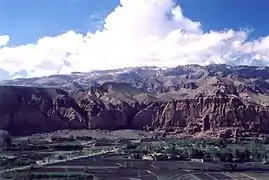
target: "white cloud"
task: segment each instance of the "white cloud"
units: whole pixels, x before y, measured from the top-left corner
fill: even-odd
[[[0,47],[3,46],[7,45],[9,41],[9,36],[5,35],[0,35]]]
[[[232,30],[203,32],[201,22],[195,22],[184,16],[180,7],[175,5],[172,0],[121,0],[121,5],[106,17],[104,21],[104,30],[84,35],[70,31],[55,37],[43,37],[34,44],[30,44],[13,47],[8,46],[9,36],[0,36],[0,68],[9,72],[11,76],[17,72],[26,71],[29,77],[34,76],[40,76],[58,73],[68,73],[72,71],[88,71],[92,69],[109,69],[130,66],[152,65],[161,66],[173,66],[194,63],[202,64],[215,63],[244,64],[254,64],[267,65],[269,61],[269,36],[253,41],[248,41],[248,31],[243,30],[239,31]]]

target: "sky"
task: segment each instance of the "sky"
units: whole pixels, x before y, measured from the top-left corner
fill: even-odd
[[[268,0],[166,0],[37,0],[27,0],[23,1],[13,0],[0,0],[0,79],[9,79],[23,77],[30,77],[45,76],[53,74],[67,74],[74,71],[86,72],[98,69],[109,69],[138,66],[151,66],[170,67],[188,64],[199,64],[204,65],[212,63],[224,63],[234,65],[256,65],[263,66],[269,64],[269,16],[269,12],[265,11],[269,8]]]

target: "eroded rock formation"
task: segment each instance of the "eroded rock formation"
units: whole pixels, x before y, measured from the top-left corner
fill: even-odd
[[[192,98],[179,100],[132,103],[120,101],[116,103],[112,99],[105,100],[90,93],[80,91],[72,92],[68,92],[57,89],[29,88],[25,87],[0,87],[0,129],[5,129],[9,131],[13,134],[20,135],[45,132],[49,132],[61,129],[107,129],[111,130],[125,128],[141,129],[150,128],[154,130],[158,130],[177,131],[185,133],[192,134],[210,131],[217,131],[227,128],[238,128],[242,131],[246,131],[250,133],[269,133],[269,109],[265,106],[249,103],[235,96],[229,96],[217,94],[209,96],[203,95],[197,95]],[[220,136],[226,136],[227,132],[222,132]]]
[[[178,134],[183,133],[191,135],[215,134],[219,137],[234,137],[236,140],[238,136],[255,136],[265,133],[269,133],[269,68],[245,66],[211,65],[205,67],[197,65],[187,65],[162,70],[154,67],[144,67],[87,73],[80,75],[75,74],[67,75],[57,75],[44,78],[39,82],[40,78],[26,79],[19,79],[11,81],[4,81],[0,83],[9,85],[0,87],[0,129],[6,129],[12,134],[20,135],[53,131],[61,129],[107,129],[112,130],[129,128],[134,129],[162,131],[166,134]],[[44,88],[16,86],[11,85],[38,86]]]

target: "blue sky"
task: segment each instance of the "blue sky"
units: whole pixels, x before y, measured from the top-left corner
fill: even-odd
[[[269,65],[269,14],[268,10],[269,0],[131,0],[121,0],[121,7],[119,0],[0,0],[0,80],[21,77],[28,77],[45,76],[53,74],[67,74],[74,71],[88,72],[92,70],[110,69],[139,66],[150,66],[171,67],[188,64],[197,64],[224,63],[232,65]],[[105,21],[106,30],[101,28]]]
[[[269,21],[268,17],[269,15],[268,9],[269,7],[269,0],[178,0],[182,8],[185,15],[190,18],[201,22],[205,30],[221,30],[227,28],[229,29],[252,28],[254,29],[253,36],[256,37],[268,35],[269,31],[269,26],[267,25]]]
[[[41,37],[46,36],[54,36],[63,33],[68,30],[74,30],[78,32],[86,32],[89,30],[95,30],[95,22],[91,21],[102,19],[111,11],[116,7],[119,1],[111,0],[93,0],[95,1],[87,0],[27,0],[23,1],[13,0],[0,0],[0,20],[1,24],[0,29],[0,34],[8,34],[11,38],[11,44],[23,44],[31,42],[34,42]],[[93,20],[93,16],[97,17]]]
[[[10,36],[10,44],[15,45],[35,42],[38,39],[44,36],[54,36],[63,33],[68,30],[73,30],[77,32],[85,33],[88,31],[94,31],[100,20],[104,19],[119,3],[119,0],[27,0],[23,1],[17,0],[0,0],[0,34],[6,34]],[[267,10],[269,7],[269,0],[177,0],[183,10],[184,15],[193,20],[201,22],[203,30],[221,30],[227,28],[237,29],[244,28],[252,28],[256,30],[251,35],[252,38],[268,35],[269,31],[269,13]]]

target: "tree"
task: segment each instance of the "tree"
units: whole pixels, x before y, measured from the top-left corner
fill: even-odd
[[[227,140],[223,139],[222,138],[219,142],[218,146],[223,149],[227,147]]]
[[[253,140],[250,144],[250,153],[253,159],[257,160],[261,158],[260,156],[261,156],[260,152],[262,148],[262,145],[261,144],[254,141]]]
[[[190,159],[191,158],[203,158],[204,156],[204,152],[202,150],[195,148],[188,148],[187,151]]]
[[[250,152],[246,149],[243,150],[235,149],[233,153],[234,159],[235,157],[237,161],[240,162],[245,162],[249,161],[249,158]]]
[[[4,130],[0,130],[0,149],[11,146],[12,142],[12,140],[8,131]]]
[[[240,150],[236,148],[233,152],[233,154],[234,158],[239,159],[237,160],[241,159],[240,155],[241,157],[241,152],[239,151]]]
[[[176,148],[176,145],[174,143],[170,145],[167,151],[169,153],[173,155],[177,155],[178,152]]]
[[[233,154],[231,152],[224,150],[225,151],[221,151],[221,153],[220,157],[221,161],[226,162],[232,162],[233,160]]]

